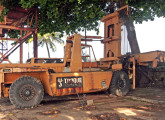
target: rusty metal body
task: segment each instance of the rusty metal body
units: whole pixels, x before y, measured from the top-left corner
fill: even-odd
[[[165,52],[163,51],[151,51],[153,52],[149,52],[136,54],[131,55],[131,57],[134,57],[136,61],[139,65],[148,66],[149,66],[149,64],[154,68],[158,66],[158,64],[162,62],[163,64],[165,61]]]
[[[164,70],[165,62],[165,52],[163,51],[153,51],[151,52],[141,53],[137,54],[133,54],[129,56],[129,60],[128,61],[130,62],[129,71],[131,75],[132,73],[132,78],[136,84],[136,86],[146,87],[147,86],[151,84],[159,84],[163,85],[165,83],[163,83],[165,79],[165,73],[164,75],[165,69]],[[135,85],[134,83],[134,87],[135,89]],[[135,80],[136,78],[136,82]]]
[[[118,60],[121,55],[121,25],[124,24],[120,20],[118,10],[116,12],[103,18],[102,20],[105,24],[105,37],[95,36],[82,36],[78,34],[68,37],[64,52],[64,58],[52,58],[48,59],[42,58],[34,58],[27,60],[27,64],[0,64],[0,81],[1,85],[0,92],[2,91],[4,97],[8,97],[9,93],[10,85],[16,80],[22,76],[30,76],[35,78],[40,81],[43,85],[46,93],[52,96],[57,96],[75,94],[79,93],[83,93],[94,92],[108,89],[110,85],[112,76],[114,72],[118,70],[122,70],[122,63]],[[94,53],[92,46],[81,43],[85,40],[85,43],[95,41],[99,41],[104,44],[104,58],[97,62]],[[89,54],[83,54],[83,49],[87,49],[89,50]],[[127,15],[127,6],[120,10],[126,9],[125,15]],[[94,61],[92,61],[91,54],[94,54]],[[9,28],[5,23],[5,27],[3,24],[3,28]],[[0,28],[2,25],[0,23]],[[25,29],[19,28],[23,30]]]
[[[82,62],[81,47],[81,40],[82,36],[77,34],[73,36],[68,38],[68,43],[73,45],[69,45],[70,47],[71,48],[67,48],[67,44],[65,48],[66,49],[72,49],[72,53],[66,53],[64,58],[52,58],[48,59],[42,58],[34,58],[27,60],[27,64],[1,64],[0,67],[1,70],[0,75],[2,87],[2,90],[5,97],[8,97],[8,93],[9,87],[14,81],[22,76],[31,76],[41,81],[44,86],[44,88],[45,92],[52,96],[71,95],[69,94],[83,93],[94,92],[102,90],[107,90],[109,87],[113,71],[101,71],[100,67],[99,69],[98,67],[98,63],[96,62]],[[76,81],[76,86],[74,85],[66,86],[63,87],[64,82],[69,84],[74,81],[75,83]],[[71,58],[69,59],[68,54]]]
[[[96,36],[82,36],[78,34],[73,35],[68,37],[66,43],[64,51],[64,58],[37,58],[37,57],[27,60],[27,64],[0,64],[0,92],[2,92],[4,97],[8,97],[9,93],[10,85],[19,78],[23,76],[30,76],[35,78],[43,83],[45,93],[49,94],[51,96],[55,96],[68,95],[72,94],[93,92],[105,90],[109,89],[112,77],[115,71],[126,70],[129,76],[129,79],[133,80],[132,88],[135,89],[135,82],[136,66],[139,65],[157,67],[159,62],[165,62],[164,52],[158,51],[146,53],[138,54],[133,54],[128,56],[128,59],[126,55],[122,56],[121,53],[121,27],[124,23],[120,18],[121,10],[123,15],[128,15],[128,6],[126,6],[109,15],[105,16],[102,20],[104,23],[104,28],[105,33],[104,37]],[[92,42],[93,41],[100,41],[104,46],[104,58],[100,59],[100,61],[96,61],[96,58],[92,46],[86,44],[88,42]],[[20,39],[24,41],[33,34],[35,39],[34,42],[36,42],[36,34],[37,28],[32,29],[30,28],[21,28],[17,26],[11,28],[16,29],[28,31],[33,31],[31,32],[27,32],[27,34]],[[7,29],[9,26],[5,23],[0,23],[0,28]],[[90,54],[84,54],[82,50],[87,48]],[[127,60],[126,65],[121,61],[126,58]],[[94,57],[94,60],[92,62],[91,53]],[[37,51],[35,51],[35,56],[37,56]],[[5,54],[4,58],[9,54]],[[85,45],[83,43],[85,40]]]

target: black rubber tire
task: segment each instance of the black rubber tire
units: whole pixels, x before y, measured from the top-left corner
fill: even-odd
[[[114,72],[114,73],[112,77],[109,90],[110,90],[110,94],[116,95],[119,96],[123,96],[127,94],[129,92],[130,88],[130,81],[127,74],[123,71],[118,71]]]
[[[38,106],[43,99],[44,93],[44,91],[42,83],[40,81],[33,77],[28,76],[24,76],[22,77],[21,77],[14,81],[10,87],[9,92],[9,98],[12,104],[17,108],[32,108]]]

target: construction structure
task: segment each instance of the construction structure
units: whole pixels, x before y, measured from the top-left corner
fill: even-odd
[[[37,10],[36,8],[32,8],[25,10],[25,9],[20,7],[16,7],[8,12],[8,14],[4,17],[4,21],[2,22],[0,22],[0,38],[2,46],[0,54],[1,55],[0,59],[0,63],[4,62],[2,61],[8,61],[9,63],[13,63],[7,58],[18,48],[20,48],[20,63],[23,63],[23,43],[29,38],[33,35],[33,39],[34,57],[37,57],[37,20]],[[10,48],[4,49],[4,43],[7,43],[7,41],[15,41],[15,44]],[[10,38],[6,35],[11,32],[18,34],[19,38]],[[4,7],[1,4],[0,7],[0,15]]]
[[[158,52],[158,51],[140,54],[121,55],[121,26],[125,24],[121,17],[124,16],[128,16],[129,10],[128,6],[124,6],[113,13],[106,16],[102,19],[105,29],[104,28],[105,33],[104,37],[98,36],[82,36],[78,34],[73,35],[68,37],[66,43],[64,51],[64,58],[37,58],[37,53],[34,54],[35,58],[28,59],[26,64],[0,64],[0,91],[4,97],[9,97],[12,104],[19,108],[36,107],[42,100],[45,93],[51,96],[59,96],[75,94],[87,93],[92,92],[103,91],[108,90],[112,94],[120,96],[126,95],[131,88],[135,89],[137,75],[136,74],[137,68],[141,69],[146,67],[157,68],[160,64],[164,63],[164,52]],[[26,11],[26,17],[19,22],[9,22],[6,17],[6,22],[0,24],[1,33],[1,37],[4,37],[7,32],[12,28],[18,30],[25,31],[26,34],[19,39],[16,48],[20,46],[28,38],[33,34],[34,40],[34,51],[37,52],[36,48],[37,22],[37,11],[33,8]],[[104,46],[104,57],[97,62],[92,46],[86,43],[93,41],[100,41]],[[20,25],[29,15],[35,16],[30,12],[34,10],[36,15],[35,20],[36,25],[35,28],[24,27]],[[1,57],[1,61],[8,59],[6,58],[12,53],[10,50]],[[143,74],[150,79],[150,76],[146,73]],[[30,26],[32,22],[28,22],[27,26]],[[82,52],[86,49],[89,52]],[[92,61],[92,56],[94,57],[94,61]],[[11,25],[17,25],[12,27]],[[82,43],[85,41],[85,44]]]

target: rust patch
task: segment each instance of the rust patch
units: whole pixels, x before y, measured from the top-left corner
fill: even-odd
[[[62,95],[66,95],[73,94],[82,93],[83,92],[83,88],[82,87],[78,87],[76,88],[69,88],[57,89],[56,93],[57,92],[56,96],[57,95],[58,96]]]

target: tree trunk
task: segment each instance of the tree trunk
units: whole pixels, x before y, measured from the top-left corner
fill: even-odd
[[[50,54],[48,46],[48,43],[46,43],[47,53],[48,51],[48,56],[50,59]]]
[[[125,26],[126,26],[128,36],[127,36],[131,49],[132,54],[140,53],[139,45],[138,44],[136,34],[135,28],[133,22],[133,20],[128,16],[123,18],[126,20]],[[120,8],[126,5],[126,4],[125,0],[119,0],[117,6],[118,4],[119,9]]]
[[[140,53],[140,51],[139,46],[137,41],[135,28],[133,22],[130,17],[127,17],[125,25],[127,30],[128,36],[127,37],[131,48],[132,54]]]

